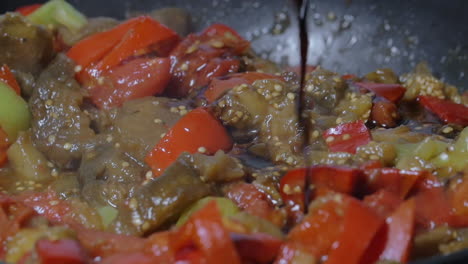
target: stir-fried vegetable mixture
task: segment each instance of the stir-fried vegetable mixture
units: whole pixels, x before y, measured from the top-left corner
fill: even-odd
[[[0,17],[0,259],[10,263],[74,264],[97,263],[109,264],[182,263],[268,263],[329,264],[404,263],[429,256],[453,252],[468,246],[468,95],[434,77],[423,63],[407,75],[397,76],[391,69],[379,69],[364,76],[341,75],[319,67],[308,67],[304,86],[300,87],[299,76],[257,56],[244,38],[227,25],[214,24],[203,31],[179,35],[190,30],[190,17],[183,9],[167,8],[123,21],[106,18],[87,18],[63,0],[52,0],[46,4],[22,7]]]

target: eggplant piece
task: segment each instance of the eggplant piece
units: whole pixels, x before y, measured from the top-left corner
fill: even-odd
[[[11,69],[36,75],[50,62],[54,55],[53,42],[53,38],[52,33],[41,27],[34,25],[29,22],[21,15],[14,13],[8,13],[0,17],[0,65],[7,64]]]
[[[36,88],[33,93],[29,101],[29,106],[32,113],[32,123],[33,141],[36,147],[52,162],[60,168],[68,168],[72,169],[76,168],[85,149],[94,146],[93,140],[95,136],[94,132],[90,127],[90,118],[80,109],[84,99],[84,91],[76,81],[73,62],[64,55],[60,53],[53,62],[40,76],[36,84]]]
[[[239,130],[248,131],[255,131],[256,138],[253,143],[264,143],[267,151],[268,158],[275,163],[290,165],[300,165],[303,161],[302,150],[303,144],[302,131],[299,124],[297,111],[298,107],[298,87],[295,82],[287,83],[275,80],[259,80],[250,85],[243,85],[235,87],[218,100],[215,106],[215,111],[218,117],[222,120],[224,124]]]
[[[139,235],[157,230],[171,222],[176,220],[184,211],[187,208],[200,199],[213,194],[213,190],[210,185],[202,181],[190,161],[192,157],[188,154],[182,154],[176,162],[174,163],[160,176],[151,180],[135,190],[127,202],[119,206],[119,215],[111,226],[117,233],[132,234],[139,234]]]

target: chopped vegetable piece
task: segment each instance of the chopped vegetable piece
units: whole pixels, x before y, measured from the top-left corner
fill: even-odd
[[[315,189],[316,196],[326,194],[328,190],[345,194],[352,194],[355,190],[356,185],[360,179],[362,174],[361,170],[357,169],[343,167],[331,166],[315,166],[310,168],[309,177],[309,183],[311,183]]]
[[[289,222],[294,223],[298,223],[302,218],[304,214],[305,210],[305,180],[308,172],[306,168],[302,168],[291,170],[281,178],[279,188],[281,196],[286,206],[288,212]]]
[[[71,31],[76,32],[87,23],[87,18],[72,6],[63,0],[51,0],[44,4],[37,9],[35,11],[28,15],[28,19],[34,23],[38,24],[47,25],[62,25],[66,27]]]
[[[195,212],[201,209],[209,203],[215,201],[219,209],[222,216],[227,217],[231,216],[239,212],[239,208],[230,200],[226,198],[222,197],[205,197],[195,203],[180,216],[178,222],[177,220],[176,226],[180,226],[184,224]]]
[[[116,233],[97,231],[99,230],[86,229],[80,228],[82,229],[78,229],[77,238],[81,244],[91,256],[95,256],[106,257],[114,255],[120,253],[131,253],[140,252],[144,249],[145,245],[145,239],[140,237],[127,235],[115,234]]]
[[[204,94],[209,103],[210,103],[221,97],[221,95],[232,88],[243,84],[250,85],[256,81],[264,79],[273,79],[281,81],[284,79],[279,76],[269,74],[257,72],[247,72],[243,73],[239,73],[230,75],[225,77],[221,77],[213,79]]]
[[[323,133],[323,137],[329,148],[333,152],[346,152],[350,153],[355,154],[358,147],[362,145],[365,145],[370,142],[371,138],[370,133],[363,121],[357,121],[355,122],[347,123],[339,125],[333,128],[328,129]]]
[[[421,180],[417,187],[416,193],[414,197],[416,205],[416,223],[421,226],[427,228],[443,225],[448,223],[450,218],[450,205],[443,186],[435,176],[431,175],[426,175],[425,179]]]
[[[386,218],[394,212],[400,205],[404,200],[394,193],[389,191],[385,189],[381,189],[376,192],[372,194],[364,196],[363,203],[365,204],[370,208],[371,208],[379,215],[384,218]]]
[[[266,264],[270,263],[274,260],[278,253],[280,248],[283,241],[275,237],[269,235],[263,234],[251,234],[231,233],[231,237],[236,247],[238,253],[242,260],[242,263],[253,263]]]
[[[397,102],[402,98],[406,91],[406,89],[402,85],[396,84],[375,83],[357,82],[358,83],[354,83],[359,87],[361,87],[370,91],[374,93],[378,96],[382,97],[392,102]]]
[[[224,25],[218,24],[214,24],[201,33],[189,35],[171,52],[172,70],[172,77],[171,88],[166,92],[170,95],[176,97],[184,97],[193,89],[208,85],[213,78],[223,76],[229,73],[233,73],[239,71],[240,63],[238,56],[245,52],[249,46],[249,42],[240,37],[239,34],[232,29]]]
[[[439,99],[439,98],[431,96],[419,96],[418,98],[420,103],[426,108],[438,116],[443,122],[457,124],[464,126],[468,126],[468,107],[462,104],[458,104],[448,100]]]
[[[96,210],[98,211],[98,212],[101,217],[102,222],[104,227],[108,227],[113,220],[117,217],[118,213],[118,211],[114,208],[110,206],[104,206]]]
[[[162,50],[157,50],[157,44],[163,41],[171,41],[171,44],[179,39],[178,35],[173,31],[156,21],[147,17],[143,17],[140,22],[135,24],[130,31],[129,31],[124,35],[122,40],[99,61],[95,66],[88,70],[94,77],[98,77],[101,73],[113,68],[129,57],[133,56],[137,56],[141,54],[146,54],[150,52],[154,49],[160,53]],[[159,54],[163,56],[167,54]]]
[[[337,264],[341,263],[354,264],[359,264],[361,259],[363,256],[365,251],[378,231],[384,223],[384,219],[377,215],[376,213],[359,201],[353,198],[349,198],[348,204],[344,216],[343,231],[340,235],[337,243],[335,247],[331,248],[328,258],[325,262],[327,264]],[[359,234],[359,239],[356,239],[356,234]]]
[[[19,95],[21,94],[21,90],[19,85],[17,82],[15,77],[12,73],[9,67],[6,64],[0,67],[0,81],[2,81],[8,85],[10,87]]]
[[[415,203],[413,199],[411,199],[401,204],[399,208],[389,217],[385,220],[388,227],[387,238],[384,249],[380,256],[380,260],[391,260],[406,263],[408,260],[411,244],[413,237],[415,222]]]
[[[425,173],[424,171],[413,171],[401,170],[393,168],[381,168],[379,169],[370,169],[363,171],[366,178],[367,191],[371,193],[381,189],[384,189],[393,193],[397,195],[401,198],[405,198],[409,192],[413,187],[418,180],[423,178]]]
[[[211,201],[206,206],[194,213],[187,223],[183,226],[181,228],[178,233],[178,241],[175,241],[176,248],[183,248],[184,244],[186,246],[192,245],[201,253],[205,262],[203,263],[223,263],[234,264],[241,263],[239,256],[236,251],[233,243],[226,229],[224,228],[221,215],[215,201]]]
[[[182,152],[187,152],[194,153],[198,151],[208,154],[213,154],[219,150],[229,150],[232,146],[232,141],[226,130],[221,123],[206,110],[203,108],[198,108],[193,110],[181,118],[160,141],[148,155],[145,159],[146,162],[152,169],[154,177],[160,176],[168,166],[172,164]]]
[[[87,263],[87,259],[84,251],[78,243],[77,241],[68,239],[53,241],[43,239],[38,241],[36,245],[36,250],[39,258],[43,264],[83,264]]]
[[[275,209],[275,208],[270,202],[266,194],[259,190],[255,185],[242,182],[243,183],[239,183],[233,184],[227,188],[226,192],[226,196],[230,199],[240,208],[253,215],[269,221],[274,224],[278,226],[283,226],[283,216],[281,212]]]
[[[42,6],[42,4],[32,4],[30,5],[22,6],[16,9],[16,11],[24,16],[26,16],[32,13]]]
[[[178,41],[178,37],[175,32],[147,16],[141,16],[127,21],[108,31],[92,35],[80,41],[69,50],[67,56],[74,60],[77,65],[81,66],[83,70],[87,68],[92,64],[100,61],[105,58],[105,62],[97,70],[103,70],[116,65],[129,56],[135,55],[143,49],[162,41],[173,40]],[[139,43],[132,43],[142,38],[146,41]],[[116,54],[115,51],[122,51],[126,54]],[[148,30],[149,35],[144,34],[143,30]],[[129,41],[128,43],[123,40]],[[114,52],[111,51],[115,48]],[[92,75],[97,75],[93,73]]]
[[[8,136],[4,130],[0,127],[0,168],[2,168],[7,162],[7,150],[9,146],[9,143]]]
[[[339,239],[340,235],[343,231],[343,220],[344,222],[343,214],[347,206],[348,197],[338,194],[333,194],[329,196],[320,204],[320,200],[317,208],[313,208],[305,218],[289,232],[286,245],[292,245],[303,250],[308,254],[313,256],[318,259],[328,254],[333,247],[333,244]]]
[[[30,113],[27,104],[22,97],[18,96],[14,90],[3,82],[0,82],[0,127],[8,134],[9,142],[14,142],[19,132],[25,130],[29,127],[30,123]]]
[[[148,96],[160,94],[164,91],[170,79],[170,61],[166,58],[159,58],[151,59],[140,58],[131,61],[110,71],[102,76],[103,84],[89,87],[91,98],[94,104],[101,108],[106,109],[120,106],[125,102],[131,100]]]

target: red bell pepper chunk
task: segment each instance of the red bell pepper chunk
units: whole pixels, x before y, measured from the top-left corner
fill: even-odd
[[[8,85],[10,87],[19,95],[20,95],[21,91],[19,84],[17,82],[15,77],[12,73],[9,67],[6,64],[0,67],[0,81],[2,81]]]
[[[326,188],[331,190],[335,192],[346,194],[351,194],[354,192],[356,185],[361,177],[361,170],[352,168],[341,167],[333,166],[315,166],[310,168],[309,175],[310,179],[309,182],[314,185],[315,188]]]
[[[196,153],[200,148],[204,148],[206,154],[213,154],[219,150],[229,150],[232,146],[232,141],[224,126],[213,116],[209,112],[203,108],[198,108],[193,110],[181,118],[158,143],[150,153],[146,156],[145,161],[152,169],[154,177],[160,176],[168,166],[172,164],[179,156],[183,152]]]
[[[78,65],[85,69],[93,63],[104,60],[95,70],[99,72],[107,69],[118,64],[123,60],[131,56],[139,56],[141,51],[163,41],[173,41],[174,45],[179,39],[178,34],[148,16],[141,16],[129,20],[108,31],[92,35],[80,41],[69,50],[67,54]]]
[[[104,264],[148,264],[161,263],[165,263],[163,262],[159,262],[158,260],[151,256],[141,253],[122,253],[114,255],[105,258],[99,263]]]
[[[341,124],[333,128],[328,129],[323,133],[323,137],[327,144],[329,148],[332,152],[346,152],[350,153],[355,154],[358,147],[366,144],[371,141],[371,136],[369,131],[363,121],[357,121],[349,123]]]
[[[366,176],[366,181],[367,191],[371,193],[381,189],[387,190],[397,195],[401,198],[405,198],[409,192],[413,187],[418,180],[418,179],[422,178],[425,172],[421,171],[413,171],[401,170],[393,168],[381,168],[379,169],[369,169],[364,171],[364,175]]]
[[[427,109],[439,117],[443,121],[446,123],[451,123],[460,125],[464,126],[468,126],[468,107],[462,104],[458,104],[448,100],[439,99],[439,98],[431,96],[419,96],[418,99],[420,103]]]
[[[314,197],[324,196],[332,192],[336,192],[346,194],[352,194],[355,190],[356,185],[361,178],[361,170],[357,169],[343,167],[329,166],[315,166],[310,168],[304,168],[292,170],[282,177],[280,181],[280,193],[283,199],[286,204],[289,216],[294,223],[301,219],[305,208],[306,176],[309,176],[309,184],[313,185]]]
[[[6,164],[7,160],[7,150],[9,146],[9,143],[8,136],[4,130],[0,127],[0,168],[4,166]]]
[[[156,45],[157,43],[162,41],[173,40],[174,44],[179,39],[176,33],[151,18],[145,17],[145,20],[141,23],[137,23],[123,38],[118,45],[115,46],[96,66],[96,71],[105,71],[119,64],[127,58],[131,56],[137,56],[140,54],[145,54],[151,51],[152,45]],[[168,54],[158,54],[163,56]]]
[[[224,25],[218,24],[214,24],[199,34],[192,34],[185,38],[175,49],[171,51],[172,73],[171,89],[167,91],[168,95],[176,97],[185,97],[192,89],[202,87],[209,84],[212,79],[231,73],[237,72],[240,66],[240,62],[238,56],[245,52],[249,46],[249,42],[240,37],[239,34],[232,29]]]
[[[16,9],[15,11],[23,15],[24,16],[26,16],[32,13],[42,6],[42,4],[30,4],[32,5],[28,5],[22,6]]]
[[[68,239],[64,239],[55,241],[45,240],[39,240],[36,245],[36,250],[40,260],[42,264],[83,264],[87,263],[87,258],[85,253],[77,241]]]
[[[199,263],[216,263],[237,264],[241,263],[239,255],[237,254],[235,246],[223,224],[221,215],[215,201],[212,201],[204,207],[193,214],[186,224],[184,224],[178,232],[177,241],[174,241],[175,248],[183,248],[183,246],[190,246],[202,253],[203,261]]]
[[[231,233],[231,237],[242,260],[242,263],[252,263],[267,264],[272,262],[278,254],[278,253],[283,241],[279,239],[266,234],[259,233],[251,234]]]
[[[213,24],[204,30],[201,34],[211,40],[219,40],[223,42],[227,47],[233,48],[233,52],[236,54],[240,54],[244,52],[249,48],[250,44],[245,40],[233,29],[228,26],[223,24],[217,23],[218,24]]]
[[[411,199],[401,204],[399,208],[389,217],[385,220],[388,227],[387,238],[384,249],[380,256],[380,260],[388,260],[397,261],[405,264],[408,260],[410,249],[413,237],[415,222],[415,201]]]
[[[451,191],[450,195],[452,206],[456,215],[463,215],[468,216],[468,182],[467,177],[465,177],[459,180],[459,181]]]
[[[11,237],[17,233],[20,229],[31,217],[35,215],[33,210],[22,203],[17,201],[11,197],[4,194],[0,194],[0,255],[0,259],[5,259],[7,239]]]
[[[374,237],[384,223],[384,219],[379,216],[372,210],[359,201],[353,198],[348,198],[348,203],[344,217],[343,230],[339,237],[335,247],[332,247],[324,264],[339,264],[343,263],[352,264],[359,264],[366,250]]]
[[[243,182],[234,184],[228,187],[226,191],[226,196],[234,202],[238,207],[251,214],[267,220],[278,226],[282,226],[283,222],[283,217],[281,212],[277,211],[273,205],[270,202],[266,194],[260,191],[255,185]]]
[[[225,77],[221,77],[213,79],[204,94],[205,97],[209,103],[210,103],[216,100],[227,91],[236,86],[243,84],[252,85],[256,80],[273,79],[282,81],[284,80],[280,76],[269,74],[257,72],[247,72],[243,73],[239,73],[230,75]]]
[[[397,209],[404,200],[396,194],[385,189],[381,189],[376,192],[372,194],[364,196],[363,203],[370,208],[371,208],[379,215],[384,218],[388,217],[392,213]]]
[[[288,213],[288,221],[291,223],[298,223],[302,218],[304,214],[305,210],[305,183],[306,176],[308,172],[306,168],[300,168],[298,169],[291,170],[281,178],[279,190],[280,190],[280,194],[286,206],[286,209]]]
[[[118,254],[129,254],[143,251],[145,244],[145,239],[140,237],[127,235],[117,234],[113,233],[81,228],[77,230],[77,238],[81,244],[87,251],[93,257],[99,256],[104,258]]]
[[[140,58],[131,61],[106,73],[101,77],[103,81],[103,85],[91,85],[88,89],[93,103],[102,109],[107,109],[120,106],[125,102],[131,100],[148,96],[157,95],[163,92],[170,80],[170,62],[168,58],[156,58],[152,59]]]
[[[449,223],[451,212],[450,203],[446,194],[443,186],[434,175],[430,174],[420,181],[416,187],[415,199],[416,207],[416,223],[421,226],[427,228],[431,228]]]
[[[334,194],[325,198],[324,203],[307,214],[302,221],[289,232],[286,243],[305,250],[309,254],[319,259],[323,256],[327,255],[333,247],[333,245],[339,238],[344,229],[343,225],[344,221],[343,213],[347,209],[348,198],[346,195]],[[280,254],[279,259],[284,258]],[[288,253],[281,251],[281,254]],[[332,199],[332,197],[336,197],[336,199]]]
[[[399,84],[389,84],[377,83],[359,82],[354,83],[359,87],[363,88],[370,91],[374,93],[378,96],[382,97],[394,103],[399,101],[403,96],[406,91],[406,88],[405,88]]]

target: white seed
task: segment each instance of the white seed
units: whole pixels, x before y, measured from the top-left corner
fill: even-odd
[[[56,138],[56,136],[54,135],[49,135],[48,139],[49,143],[53,144],[55,142]]]
[[[274,87],[275,91],[280,92],[282,91],[283,87],[281,85],[277,84],[275,84]]]
[[[77,73],[81,72],[83,68],[82,67],[81,65],[76,65],[74,68],[74,72]]]
[[[288,99],[293,100],[295,99],[295,95],[292,93],[288,93],[287,95]]]
[[[332,136],[330,136],[326,138],[326,142],[328,143],[333,142],[335,138]]]
[[[154,123],[158,124],[162,123],[162,120],[157,118],[155,120],[154,118]]]
[[[453,128],[449,126],[445,127],[442,131],[443,133],[447,134],[453,131]]]
[[[344,134],[342,137],[343,140],[349,140],[351,137],[351,135],[349,134]]]
[[[151,180],[153,178],[153,174],[152,171],[148,171],[145,175],[145,177],[147,180]]]
[[[188,69],[188,64],[187,63],[183,63],[180,67],[181,70],[183,71],[187,71]]]
[[[198,152],[202,153],[206,153],[207,151],[208,150],[204,147],[199,147],[198,150]]]
[[[65,150],[70,150],[73,146],[73,145],[69,143],[65,143],[63,147]]]

